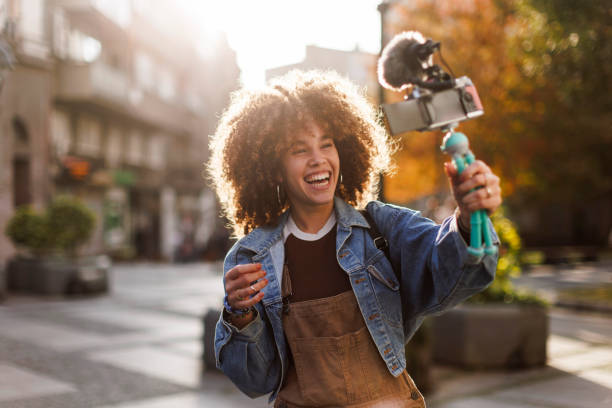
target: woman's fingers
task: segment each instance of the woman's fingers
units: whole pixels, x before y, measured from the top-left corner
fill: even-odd
[[[232,280],[226,280],[225,288],[227,293],[240,289],[245,288],[252,284],[252,283],[261,279],[266,276],[266,272],[262,270],[257,272],[251,273],[247,273],[243,274],[236,278]]]
[[[261,291],[268,283],[268,279],[261,279],[261,280],[245,288],[235,290],[233,294],[228,295],[228,300],[232,308],[239,309],[243,309],[252,306],[258,302],[264,297],[264,293]]]
[[[456,189],[459,195],[467,195],[470,191],[480,187],[484,188],[499,185],[499,178],[492,173],[477,173],[471,178],[459,184]]]
[[[236,301],[234,304],[230,303],[230,306],[234,309],[246,309],[251,307],[262,300],[264,296],[264,292],[259,292],[257,295],[251,298],[244,300],[240,301]]]
[[[450,179],[455,198],[460,208],[469,212],[483,209],[488,212],[492,212],[500,206],[502,201],[501,194],[500,180],[483,161],[478,160],[465,168],[462,173],[457,175],[452,168],[448,168],[446,172]]]
[[[263,292],[260,290],[268,284],[268,280],[264,278],[267,273],[262,269],[262,265],[258,263],[238,265],[228,271],[225,277],[225,290],[227,294],[229,303],[232,308],[239,309],[247,308],[260,301],[263,297]]]
[[[472,178],[475,174],[480,173],[491,173],[491,170],[487,164],[480,160],[476,160],[469,165],[459,174],[460,183]]]
[[[470,193],[463,197],[462,204],[470,213],[480,209],[484,209],[490,212],[494,211],[502,203],[501,194],[501,190],[499,186],[490,186],[492,187],[481,188]]]
[[[237,278],[246,273],[252,273],[261,270],[262,265],[259,263],[250,263],[248,264],[243,264],[237,265],[229,270],[225,276],[225,280],[232,280]]]

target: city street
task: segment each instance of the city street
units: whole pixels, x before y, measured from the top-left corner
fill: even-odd
[[[107,407],[133,408],[208,407],[267,407],[267,397],[251,400],[243,395],[221,373],[202,370],[202,317],[207,309],[220,306],[222,293],[219,263],[169,265],[140,263],[113,266],[111,292],[105,296],[68,299],[10,296],[0,307],[0,408]],[[604,407],[612,405],[612,320],[609,315],[575,312],[568,309],[552,309],[550,314],[549,363],[547,367],[524,371],[500,372],[468,372],[445,367],[435,367],[436,391],[426,399],[432,408]],[[594,272],[576,273],[584,279],[609,279],[611,271],[596,267]],[[547,275],[532,270],[532,279],[548,277],[549,281],[568,275],[556,273]]]

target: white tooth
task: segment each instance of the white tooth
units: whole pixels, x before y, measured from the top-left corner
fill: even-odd
[[[306,179],[306,181],[311,182],[313,182],[325,180],[325,179],[330,177],[330,174],[328,173],[326,174],[320,174],[311,176]]]

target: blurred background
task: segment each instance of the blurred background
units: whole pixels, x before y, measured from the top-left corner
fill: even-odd
[[[87,253],[109,253],[116,257],[167,260],[199,258],[211,244],[219,245],[225,233],[210,189],[200,176],[207,157],[208,134],[214,132],[217,118],[227,104],[229,93],[240,86],[260,86],[269,78],[295,68],[333,68],[365,87],[373,103],[401,101],[402,95],[381,90],[376,79],[376,55],[394,34],[411,28],[441,42],[443,54],[455,73],[469,75],[480,90],[486,116],[462,125],[478,157],[490,164],[502,179],[505,202],[526,247],[543,251],[545,256],[557,258],[560,246],[590,257],[610,247],[612,222],[610,78],[610,11],[603,1],[581,3],[558,1],[436,1],[386,2],[372,1],[296,2],[235,2],[82,0],[5,0],[0,3],[2,91],[1,95],[2,171],[0,202],[0,227],[5,226],[16,207],[27,204],[42,208],[55,195],[67,193],[77,196],[94,211],[99,222],[89,242],[81,250]],[[395,157],[400,168],[395,176],[384,180],[384,199],[419,208],[438,220],[449,214],[446,181],[441,170],[440,135],[415,132],[401,137],[402,148]],[[14,252],[13,245],[0,233],[0,261],[5,262]]]
[[[16,325],[23,324],[25,315],[48,321],[44,309],[55,306],[58,326],[103,335],[129,327],[116,323],[117,301],[141,309],[151,307],[180,319],[176,327],[190,327],[181,345],[169,349],[191,358],[202,355],[201,320],[207,308],[220,306],[220,262],[231,242],[214,195],[202,173],[208,157],[208,140],[234,89],[261,86],[269,79],[293,69],[334,69],[362,86],[373,104],[400,102],[404,96],[380,88],[375,68],[380,50],[397,32],[414,29],[442,43],[442,54],[456,75],[468,75],[478,88],[486,115],[460,125],[477,157],[487,162],[501,178],[504,203],[495,225],[504,231],[499,293],[504,303],[522,296],[508,287],[511,283],[538,295],[544,305],[605,314],[582,321],[559,312],[550,327],[565,330],[552,346],[560,352],[576,345],[565,338],[585,324],[592,328],[572,339],[603,353],[607,368],[596,367],[599,388],[580,387],[594,395],[608,395],[580,406],[598,406],[610,396],[612,353],[609,348],[608,314],[612,309],[612,54],[612,6],[606,0],[409,0],[259,1],[135,0],[0,0],[0,300],[1,311]],[[385,201],[415,208],[439,222],[454,210],[442,164],[447,158],[440,152],[441,132],[412,132],[400,136],[396,174],[383,179],[381,195]],[[7,363],[18,344],[28,343],[39,330],[29,326],[0,345],[14,344],[0,351],[0,406],[50,406],[46,395],[9,393],[1,377],[22,381],[23,360]],[[127,391],[114,399],[84,392],[76,377],[62,380],[73,385],[50,394],[65,406],[98,406],[138,399]],[[216,404],[196,398],[166,403],[170,406],[241,406],[244,400],[232,400],[235,390],[215,377],[210,393],[222,389]],[[80,326],[73,313],[90,318],[95,304],[110,307],[105,326]],[[137,397],[197,389],[203,378],[178,384],[184,389],[151,385]],[[48,270],[67,270],[60,281],[50,284],[44,272],[25,278],[40,258]],[[66,301],[66,293],[107,296]],[[37,367],[57,380],[66,370]],[[64,396],[79,391],[90,396],[79,399]],[[109,356],[100,359],[117,363],[124,358]],[[160,344],[175,336],[157,338]]]

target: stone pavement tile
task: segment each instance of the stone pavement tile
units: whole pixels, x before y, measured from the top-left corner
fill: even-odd
[[[577,339],[589,343],[605,345],[612,345],[612,326],[610,316],[595,315],[591,313],[577,313],[573,311],[569,311],[557,309],[553,309],[549,312],[550,322],[550,332],[562,336]]]
[[[589,349],[589,344],[584,342],[562,336],[551,334],[548,339],[547,344],[547,350],[549,359],[553,359],[564,356],[583,352]]]
[[[520,403],[503,401],[493,399],[485,397],[471,397],[467,398],[463,398],[453,401],[438,404],[436,403],[429,403],[426,399],[427,408],[541,408],[541,405],[532,405],[521,402]]]
[[[537,406],[560,408],[591,408],[608,407],[612,406],[612,388],[608,387],[578,376],[572,375],[565,375],[558,378],[536,382],[512,388],[489,395],[487,397],[495,400],[510,401],[526,405],[531,404]]]
[[[34,308],[27,308],[27,313],[20,308],[14,308],[9,312],[0,310],[0,325],[13,328],[6,336],[63,351],[87,350],[96,347],[110,347],[137,342],[148,342],[166,339],[189,338],[200,338],[202,334],[202,325],[199,318],[179,316],[170,313],[118,305],[101,305],[97,302],[96,307],[90,307],[85,303],[75,303],[73,307],[60,310],[56,307],[47,319],[29,317],[36,312]],[[41,314],[46,308],[40,305],[36,313]],[[91,330],[91,326],[100,326],[103,330]],[[82,321],[87,323],[79,326]]]
[[[68,393],[78,391],[72,384],[56,380],[47,376],[19,367],[13,365],[0,362],[0,402],[5,401],[16,400],[25,398],[45,396],[56,394]]]
[[[612,364],[612,349],[607,347],[599,347],[589,349],[586,351],[581,353],[558,357],[549,360],[549,364],[550,366],[566,372],[575,373],[589,369],[601,367]]]
[[[78,350],[104,344],[106,337],[75,329],[64,327],[49,323],[38,321],[32,321],[22,318],[3,316],[0,320],[0,327],[7,327],[11,330],[2,330],[2,336],[58,351],[66,352]]]
[[[62,310],[54,309],[49,310],[42,308],[41,309],[22,312],[18,311],[14,313],[14,317],[27,319],[30,321],[40,321],[78,330],[94,334],[107,335],[115,335],[136,330],[133,326],[119,325],[114,322],[95,321],[84,316],[79,316],[74,310],[66,309]]]
[[[163,397],[125,403],[117,405],[111,405],[95,408],[192,408],[242,408],[246,407],[253,408],[264,408],[268,407],[267,400],[267,396],[258,398],[253,400],[245,396],[235,395],[225,395],[211,392],[205,393],[186,393]]]
[[[86,353],[86,358],[95,361],[99,361],[134,372],[165,380],[172,383],[194,388],[200,387],[202,365],[200,360],[189,357],[182,356],[163,349],[147,346],[129,348]]]
[[[580,373],[580,377],[609,388],[612,391],[612,366],[609,366],[599,369],[590,370]]]
[[[438,384],[433,393],[428,395],[427,402],[440,403],[452,400],[459,397],[468,397],[485,394],[497,389],[503,389],[514,384],[519,384],[527,382],[550,378],[559,375],[559,371],[549,367],[534,368],[527,370],[505,371],[467,371],[443,367],[444,372],[440,374],[433,374],[439,377]]]
[[[175,352],[181,355],[187,356],[199,359],[203,356],[203,347],[202,340],[198,338],[199,339],[191,339],[167,342],[168,343],[159,343],[155,346],[163,347],[167,350],[171,352]]]
[[[2,336],[5,332],[0,332],[0,360],[15,367],[48,377],[56,381],[69,384],[78,390],[71,392],[40,396],[29,396],[15,400],[0,402],[0,408],[84,408],[147,398],[158,397],[175,393],[191,391],[189,388],[100,362],[93,362],[84,358],[78,353],[64,353],[22,341],[18,341]]]
[[[187,296],[167,301],[162,305],[163,309],[175,312],[176,313],[182,313],[195,316],[202,316],[210,309],[221,309],[223,300],[223,294],[219,294],[218,296],[204,296],[200,295],[192,296]]]
[[[150,310],[118,304],[114,304],[103,308],[87,309],[81,308],[71,313],[79,317],[94,321],[135,328],[142,330],[157,329],[161,327],[175,327],[188,328],[193,330],[200,328],[200,322],[196,319],[189,317],[179,316],[161,311]]]

